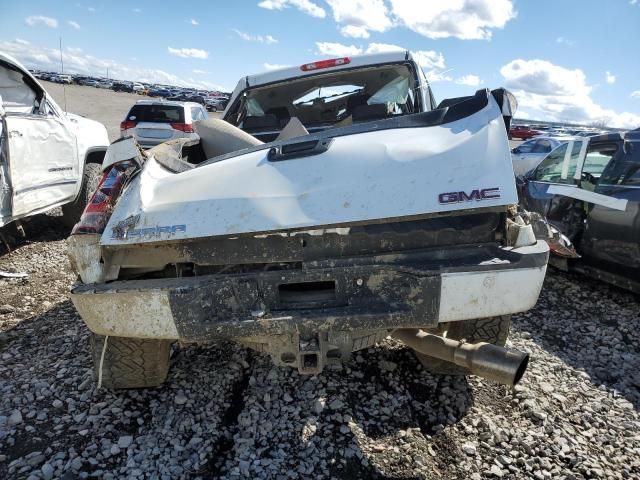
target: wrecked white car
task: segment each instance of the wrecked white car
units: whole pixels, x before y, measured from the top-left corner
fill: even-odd
[[[512,313],[528,310],[536,303],[544,278],[548,256],[548,244],[535,236],[539,229],[516,211],[517,198],[507,136],[515,101],[506,90],[480,90],[473,96],[446,100],[437,106],[423,74],[408,52],[338,59],[242,79],[225,112],[226,121],[209,119],[198,127],[200,141],[175,140],[143,153],[131,138],[112,143],[104,161],[102,182],[69,240],[69,256],[82,281],[72,292],[72,301],[91,331],[96,373],[101,385],[116,388],[145,387],[161,384],[167,375],[171,342],[206,342],[230,338],[271,356],[276,365],[296,367],[301,373],[317,374],[327,365],[347,361],[352,353],[392,335],[414,348],[425,367],[437,372],[477,374],[507,384],[515,384],[523,376],[529,356],[505,348]]]
[[[13,58],[0,52],[0,227],[17,220],[61,206],[63,211],[63,220],[70,228],[77,222],[96,186],[100,173],[100,165],[109,144],[106,128],[100,123],[64,112],[25,67]]]

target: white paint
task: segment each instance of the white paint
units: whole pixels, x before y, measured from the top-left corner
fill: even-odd
[[[616,198],[589,191],[573,186],[568,186],[556,184],[551,184],[546,191],[550,194],[561,195],[591,203],[621,211],[625,211],[628,201],[627,199]]]
[[[12,218],[19,218],[32,213],[40,207],[73,200],[77,194],[80,175],[75,137],[65,123],[56,117],[50,116],[19,114],[8,114],[5,118],[7,130],[9,153],[9,178],[12,190]]]
[[[267,149],[245,154],[178,174],[171,174],[151,159],[146,162],[143,172],[135,179],[120,200],[101,240],[103,245],[156,241],[160,238],[130,239],[111,239],[111,227],[128,216],[140,214],[139,228],[186,224],[186,232],[177,234],[175,239],[230,235],[345,224],[363,221],[392,219],[437,212],[457,211],[472,208],[501,206],[518,203],[509,148],[499,105],[490,95],[487,107],[469,117],[440,126],[375,131],[335,138],[329,150],[318,155],[277,162],[267,161]],[[439,193],[500,187],[501,198],[450,204],[439,204]]]
[[[538,268],[474,272],[451,273],[442,275],[440,306],[438,322],[448,322],[504,315],[526,311],[533,307],[536,303],[544,280],[546,270],[546,266]]]
[[[71,294],[71,298],[77,310],[91,331],[100,335],[140,338],[175,339],[179,338],[170,307],[167,292],[158,290],[119,292],[98,294],[92,293]]]

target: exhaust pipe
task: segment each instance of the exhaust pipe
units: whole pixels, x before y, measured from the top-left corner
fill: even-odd
[[[477,375],[489,380],[510,386],[516,385],[524,375],[529,361],[529,354],[483,342],[471,344],[461,342],[436,335],[430,334],[418,329],[398,329],[393,332],[392,336],[401,341],[413,349],[420,353],[453,363],[469,370],[471,374]]]

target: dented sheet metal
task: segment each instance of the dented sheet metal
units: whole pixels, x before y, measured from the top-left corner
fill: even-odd
[[[77,191],[80,166],[78,160],[74,136],[63,123],[53,117],[37,115],[12,116],[7,115],[5,119],[7,130],[9,153],[9,171],[13,194],[12,217],[18,217],[36,210],[43,206],[52,205],[75,197]]]
[[[394,221],[432,213],[450,212],[481,207],[495,207],[518,203],[500,108],[491,96],[486,107],[463,119],[437,126],[382,130],[337,137],[325,153],[280,161],[269,161],[267,149],[248,153],[177,174],[170,172],[151,159],[121,198],[101,240],[102,245],[117,245],[264,232],[370,221]],[[132,237],[112,237],[112,228],[124,219],[139,215],[138,229],[149,229],[147,235]],[[171,228],[184,225],[184,229]]]

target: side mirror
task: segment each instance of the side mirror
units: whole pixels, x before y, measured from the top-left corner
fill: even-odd
[[[517,154],[521,153],[520,148],[518,147],[516,147],[511,150],[512,153]]]

